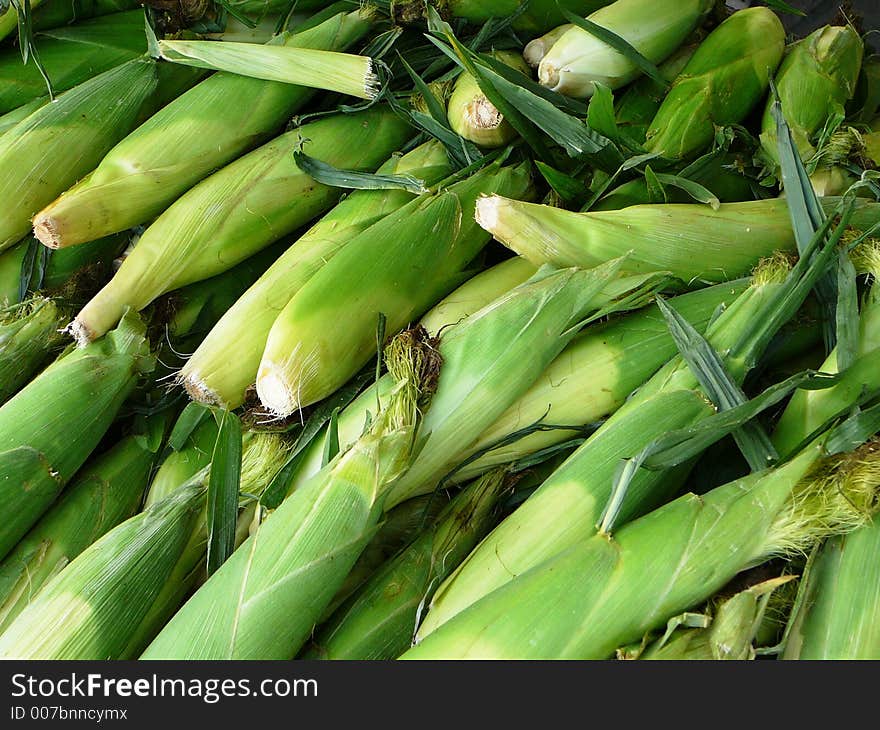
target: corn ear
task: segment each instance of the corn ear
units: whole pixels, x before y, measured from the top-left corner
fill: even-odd
[[[746,275],[759,260],[779,250],[795,252],[796,245],[787,204],[784,198],[723,204],[716,210],[705,204],[671,204],[639,205],[619,210],[578,213],[542,205],[512,200],[495,195],[479,200],[476,211],[478,223],[509,248],[537,265],[547,263],[560,267],[574,266],[589,267],[630,251],[623,269],[635,273],[664,270],[685,281],[714,283]],[[860,200],[853,218],[854,227],[868,229],[876,222],[880,205]],[[824,198],[821,202],[827,212],[832,212],[839,202],[839,198]]]
[[[715,29],[700,45],[672,86],[647,131],[645,149],[668,159],[678,160],[695,156],[711,145],[718,127],[740,123],[764,97],[769,86],[770,76],[782,60],[785,44],[785,30],[775,12],[765,7],[755,7],[736,12]]]
[[[182,369],[179,379],[192,399],[198,401],[233,408],[243,404],[247,390],[255,384],[260,360],[273,323],[283,308],[320,268],[360,233],[385,216],[413,200],[412,192],[396,190],[355,190],[317,222],[302,236],[228,309]],[[383,174],[411,174],[431,185],[447,176],[451,169],[442,144],[429,142],[402,156],[394,156],[377,170]]]
[[[71,332],[81,345],[100,336],[115,324],[128,306],[138,311],[164,293],[223,272],[324,212],[338,200],[340,190],[316,182],[296,165],[292,152],[303,139],[305,152],[327,163],[347,169],[372,170],[407,138],[410,128],[389,109],[378,106],[356,114],[339,114],[312,122],[279,137],[215,173],[184,195],[150,226],[110,282],[80,311],[71,326]]]
[[[85,550],[54,578],[18,616],[0,637],[0,657],[24,659],[90,659],[131,658],[123,653],[131,635],[142,622],[168,580],[196,525],[204,506],[205,488],[200,482],[181,488],[149,509],[123,522]],[[45,631],[47,624],[57,628],[50,632]]]
[[[517,256],[471,278],[442,300],[421,319],[419,324],[434,338],[444,334],[448,328],[457,324],[526,281],[536,273],[537,268]],[[358,438],[372,418],[372,413],[386,404],[393,391],[394,379],[387,374],[368,387],[339,414],[337,425],[337,437],[342,450],[349,448]],[[326,426],[306,448],[288,485],[288,492],[292,492],[307,481],[322,468],[327,430]],[[404,505],[413,503],[419,498],[413,498],[394,507],[391,512],[401,509]]]
[[[212,70],[223,71],[259,79],[324,90],[366,99],[374,99],[380,90],[379,81],[373,69],[372,60],[368,57],[336,52],[280,45],[219,41],[161,40],[158,44],[158,52],[163,59],[176,63]]]
[[[840,381],[832,387],[815,391],[799,390],[794,393],[776,424],[771,438],[776,449],[782,455],[790,454],[818,429],[858,401],[862,393],[880,390],[880,291],[876,278],[880,273],[880,243],[869,239],[854,250],[852,255],[861,270],[869,272],[873,281],[863,300],[858,325],[857,347],[854,360],[848,366]],[[837,348],[835,347],[819,368],[822,372],[839,373]]]
[[[168,336],[175,341],[200,342],[228,310],[266,271],[289,247],[287,241],[281,241],[266,248],[219,275],[189,285],[171,293],[165,303],[169,310],[167,325]]]
[[[399,338],[392,342],[389,366],[398,379],[398,391],[387,408],[374,421],[369,431],[349,450],[338,455],[328,466],[280,505],[184,605],[143,653],[141,659],[194,658],[292,658],[299,650],[376,529],[388,487],[407,467],[418,417],[421,384],[433,365],[430,351]],[[222,596],[235,600],[218,600]]]
[[[96,76],[60,96],[55,103],[42,106],[0,137],[0,169],[5,170],[0,185],[0,198],[8,202],[0,224],[0,250],[8,248],[29,232],[32,217],[56,196],[96,166],[105,153],[134,126],[141,108],[148,102],[157,85],[156,62],[148,59],[135,59]]]
[[[782,658],[808,660],[838,660],[851,659],[874,660],[880,658],[880,580],[877,557],[880,546],[880,525],[876,521],[849,534],[831,539],[824,544],[810,568],[801,611],[794,619]]]
[[[463,271],[490,239],[474,222],[472,213],[477,197],[489,190],[506,190],[512,196],[527,196],[531,185],[525,165],[501,167],[496,163],[440,192],[425,194],[370,227],[342,249],[296,293],[275,321],[270,331],[257,376],[257,392],[264,407],[282,417],[326,397],[353,376],[376,352],[376,329],[379,313],[385,314],[389,334],[399,331],[461,282]],[[347,323],[343,331],[330,325],[339,322]]]
[[[450,126],[460,136],[481,146],[488,148],[495,148],[503,146],[515,138],[516,132],[497,109],[486,97],[481,90],[475,78],[465,70],[457,79],[447,105],[447,115]],[[495,59],[527,75],[529,70],[517,53],[498,51],[493,54]]]
[[[647,131],[668,92],[668,86],[661,85],[656,79],[646,76],[639,79],[623,90],[615,101],[615,115],[618,126],[630,134],[638,143],[644,143]],[[690,42],[677,50],[658,67],[662,79],[671,84],[680,74],[699,46],[698,43]]]
[[[309,89],[226,73],[218,73],[206,79],[160,110],[110,150],[94,171],[59,198],[40,211],[35,220],[36,234],[47,246],[64,247],[84,242],[151,221],[200,180],[270,138],[314,95]],[[315,27],[292,36],[282,36],[278,42],[296,47],[341,50],[358,40],[368,31],[371,22],[359,12],[338,14]]]
[[[496,469],[467,487],[450,502],[434,523],[428,523],[423,532],[408,546],[381,568],[331,619],[316,635],[314,644],[303,658],[370,660],[395,659],[410,647],[421,613],[437,586],[470,551],[491,527],[496,515],[496,504],[506,488],[505,472]]]
[[[712,0],[682,0],[659,3],[648,0],[619,0],[587,16],[590,21],[620,36],[652,63],[659,63],[673,53],[699,24],[713,6]],[[613,89],[623,86],[639,77],[641,73],[639,66],[595,36],[580,27],[573,27],[560,37],[541,60],[538,69],[538,77],[541,84],[565,95],[580,98],[588,98],[593,94],[595,82]]]
[[[828,122],[835,126],[845,118],[844,105],[854,94],[865,47],[859,35],[851,26],[829,26],[825,25],[790,47],[776,74],[775,81],[784,116],[799,154],[807,162],[815,155],[817,138]],[[767,102],[762,121],[760,140],[762,150],[774,167],[780,165],[775,120],[771,113],[772,99]]]
[[[59,500],[34,526],[0,565],[0,635],[36,596],[45,584],[90,545],[111,529],[135,513],[139,507],[162,441],[161,422],[158,429],[124,437],[106,452],[86,464]]]
[[[53,349],[58,347],[64,340],[59,335],[64,314],[55,301],[42,297],[36,297],[0,313],[0,403],[4,402],[24,386],[47,360]]]
[[[135,384],[139,375],[153,366],[148,353],[143,323],[134,315],[129,315],[110,336],[86,348],[71,352],[56,361],[0,408],[0,493],[9,509],[0,529],[0,555],[5,555],[44,512],[96,446]]]
[[[564,24],[556,27],[544,34],[526,44],[523,50],[523,59],[531,68],[537,68],[541,61],[553,46],[567,31],[575,26],[568,24]]]
[[[510,582],[505,588],[459,615],[406,654],[405,658],[561,658],[600,659],[612,656],[617,647],[637,640],[647,632],[662,626],[669,618],[707,599],[740,571],[777,555],[794,555],[831,535],[848,532],[867,521],[876,507],[878,480],[876,471],[848,467],[848,456],[823,464],[821,445],[814,444],[783,466],[757,473],[717,488],[700,497],[689,494],[620,529],[615,535],[600,534],[578,543]]]

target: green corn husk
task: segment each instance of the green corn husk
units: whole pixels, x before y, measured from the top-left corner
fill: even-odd
[[[85,550],[43,588],[41,592],[0,637],[0,657],[43,659],[132,659],[137,657],[179,606],[193,586],[207,550],[206,493],[210,469],[204,469],[190,481],[178,486],[165,498],[114,528]],[[277,435],[255,435],[244,444],[241,478],[241,492],[256,491],[265,486],[274,470],[283,462],[284,453]],[[58,627],[53,632],[45,632],[46,625]]]
[[[716,196],[721,203],[743,202],[755,199],[750,179],[738,171],[739,160],[732,154],[718,154],[705,156],[688,167],[686,178],[707,188]],[[589,211],[593,212],[617,210],[637,205],[670,203],[685,204],[693,203],[694,199],[686,192],[672,185],[663,185],[660,195],[648,186],[647,177],[638,177],[615,188],[603,196]]]
[[[823,460],[822,444],[814,444],[783,466],[755,473],[700,496],[689,494],[621,528],[614,535],[600,534],[577,542],[554,557],[513,579],[508,585],[456,616],[403,656],[412,659],[441,658],[557,658],[602,659],[613,655],[617,647],[637,640],[647,632],[663,626],[668,619],[709,598],[740,571],[778,555],[793,555],[808,549],[827,536],[848,532],[867,522],[876,509],[880,472],[874,451]]]
[[[438,591],[418,635],[424,637],[470,605],[542,561],[595,534],[611,494],[621,460],[633,457],[656,439],[669,432],[691,427],[715,413],[715,406],[706,397],[692,371],[679,355],[668,362],[595,432],[552,475],[483,541]],[[789,262],[781,255],[763,263],[754,273],[751,286],[712,322],[704,336],[721,357],[734,382],[741,384],[785,319],[791,317],[808,293],[803,283],[813,281],[826,265],[832,251],[826,247],[822,259],[816,259],[808,266],[802,263],[789,275]],[[664,503],[682,485],[693,462],[689,461],[665,471],[637,470],[615,517],[617,525],[624,523]]]
[[[0,408],[0,494],[8,509],[0,529],[0,556],[4,556],[44,512],[99,442],[141,374],[152,366],[142,322],[133,315],[123,319],[118,328],[102,340],[82,349],[71,352],[56,361]]]
[[[0,637],[0,656],[7,658],[97,659],[124,658],[123,650],[131,634],[141,622],[164,584],[169,580],[179,555],[183,552],[204,505],[204,488],[200,483],[182,487],[160,503],[120,524],[84,551],[48,584]],[[57,627],[51,632],[44,631],[47,624]],[[144,562],[149,564],[149,576],[143,568]]]
[[[407,467],[418,422],[421,385],[437,365],[432,354],[408,333],[392,341],[388,364],[399,385],[391,403],[374,421],[367,433],[349,450],[336,456],[321,472],[282,503],[182,607],[140,657],[144,659],[184,658],[289,659],[297,653],[375,530],[381,516],[384,497],[390,485]]]
[[[386,503],[391,506],[411,496],[431,491],[467,457],[484,432],[536,382],[544,371],[574,337],[581,323],[601,312],[640,307],[668,280],[662,273],[615,279],[621,261],[613,261],[590,270],[540,270],[536,276],[471,316],[441,337],[439,348],[444,364],[430,408],[425,413],[418,455],[405,475],[394,486]]]
[[[317,120],[279,137],[215,173],[180,198],[147,229],[111,281],[79,312],[70,330],[81,344],[95,339],[112,327],[128,306],[138,311],[166,292],[220,274],[324,212],[338,200],[341,190],[318,183],[297,166],[292,153],[301,139],[306,153],[332,165],[346,169],[373,170],[395,149],[402,145],[410,133],[407,123],[387,108],[377,106],[356,114],[339,114]]]
[[[651,62],[658,63],[670,56],[695,29],[713,6],[712,0],[678,0],[659,4],[650,0],[619,0],[593,13],[587,19],[620,36]],[[580,27],[572,27],[556,41],[539,63],[538,77],[541,84],[566,95],[578,98],[588,98],[593,94],[595,82],[613,89],[623,86],[639,77],[642,73],[638,66],[607,44]]]
[[[20,122],[34,112],[49,102],[48,94],[39,97],[8,112],[0,116],[0,135],[1,135],[13,128]]]
[[[448,329],[525,282],[536,273],[537,269],[521,258],[515,257],[484,271],[468,280],[426,313],[419,323],[432,338],[443,335]],[[366,389],[339,414],[337,425],[337,437],[342,450],[349,448],[362,433],[378,404],[386,404],[393,389],[394,379],[387,375]],[[327,438],[327,426],[309,444],[302,455],[288,485],[288,492],[292,492],[322,469],[324,459],[324,444]],[[414,502],[415,497],[394,507],[392,512]]]
[[[775,81],[784,116],[799,154],[803,160],[809,160],[815,155],[817,138],[828,122],[839,123],[845,116],[844,106],[854,93],[860,70],[864,48],[858,33],[851,26],[829,26],[825,25],[790,47],[775,77]],[[775,120],[771,114],[772,99],[767,102],[762,121],[760,139],[762,150],[774,167],[780,165]]]
[[[499,241],[537,265],[548,263],[558,267],[575,266],[589,267],[630,251],[624,269],[634,273],[665,269],[684,281],[714,283],[744,275],[761,259],[778,250],[795,251],[796,245],[787,204],[784,198],[722,204],[717,211],[704,204],[663,204],[634,206],[620,210],[579,213],[537,204],[511,200],[495,195],[479,200],[476,211],[477,221]],[[880,214],[880,204],[859,201],[854,214],[853,226],[867,230],[876,223]],[[840,203],[838,198],[821,199],[822,206],[830,213]]]
[[[498,469],[471,484],[452,500],[436,522],[429,525],[412,543],[384,565],[330,620],[316,635],[313,645],[303,658],[366,660],[395,659],[411,646],[422,608],[430,599],[437,586],[475,546],[495,522],[497,502],[505,490],[505,473]]]
[[[291,46],[220,41],[161,40],[158,44],[158,51],[162,58],[169,61],[198,68],[236,73],[247,77],[334,92],[363,99],[375,99],[380,89],[379,81],[373,69],[373,62],[369,57],[330,51]]]
[[[180,486],[187,483],[204,469],[210,466],[219,429],[216,420],[208,415],[179,448],[171,450],[162,461],[151,481],[144,502],[144,510],[163,499]]]
[[[0,312],[0,405],[6,401],[28,382],[46,361],[53,349],[58,347],[64,340],[61,330],[64,326],[65,314],[55,301],[42,297],[35,297],[21,304]]]
[[[462,137],[483,147],[490,148],[501,147],[516,138],[516,132],[494,105],[484,95],[475,78],[465,70],[457,79],[447,105],[447,116],[451,129]],[[497,51],[493,55],[496,60],[528,76],[530,71],[518,54],[510,51]]]
[[[74,25],[43,31],[35,35],[41,61],[51,81],[54,93],[60,93],[120,64],[146,53],[143,11],[135,10],[101,17]],[[33,62],[23,66],[20,53],[16,48],[0,52],[0,114],[4,114],[45,95],[47,91],[45,81]]]
[[[63,247],[84,242],[152,220],[200,180],[267,140],[315,95],[307,88],[253,79],[235,74],[219,73],[203,81],[155,114],[108,152],[97,169],[40,212],[34,222],[40,238],[47,245]],[[296,47],[343,50],[364,36],[370,28],[370,19],[358,12],[339,14],[315,27],[279,40]]]
[[[641,310],[586,329],[562,351],[543,372],[538,380],[484,432],[463,457],[484,451],[537,422],[578,427],[597,422],[615,412],[629,396],[677,353],[666,323],[655,304]],[[575,437],[578,431],[559,428],[526,435],[507,445],[494,448],[456,472],[454,482],[464,481],[484,472],[490,468],[522,458]],[[668,302],[702,334],[718,310],[731,306],[747,287],[747,280],[739,280],[671,298]]]
[[[427,525],[433,525],[450,501],[448,492],[443,491],[406,500],[385,513],[375,535],[360,554],[341,587],[325,611],[318,625],[331,618],[334,612],[369,580],[373,577],[382,566],[414,541]]]
[[[785,30],[775,12],[765,7],[755,7],[736,12],[711,33],[700,45],[672,86],[647,131],[645,150],[668,159],[678,160],[695,156],[712,144],[717,128],[740,123],[764,97],[769,86],[770,76],[779,64],[785,50]]]
[[[472,277],[439,302],[421,318],[420,325],[425,328],[432,337],[438,337],[443,333],[445,328],[455,325],[534,276],[539,269],[524,259],[514,256]]]
[[[73,23],[78,23],[92,18],[139,8],[139,4],[134,0],[37,0],[31,2],[31,24],[34,31],[57,28]],[[0,15],[0,39],[5,38],[16,29],[18,22],[16,10],[10,6],[5,14]]]
[[[543,58],[557,41],[570,29],[576,27],[571,24],[564,24],[556,27],[544,34],[526,44],[523,50],[523,59],[531,68],[537,68]]]
[[[282,417],[326,397],[351,378],[376,354],[376,325],[380,312],[386,316],[386,331],[393,334],[411,322],[461,282],[464,270],[490,239],[475,223],[472,213],[477,197],[491,190],[505,190],[514,197],[526,196],[531,190],[527,165],[502,167],[496,162],[474,175],[438,192],[425,194],[376,223],[347,244],[302,287],[279,314],[270,331],[257,376],[257,392],[263,405],[271,412]],[[347,323],[343,331],[334,325],[339,322]]]
[[[615,115],[618,127],[629,133],[634,140],[643,145],[649,127],[669,90],[650,77],[646,76],[639,79],[625,89],[615,101]],[[661,76],[669,85],[676,79],[699,47],[699,43],[690,43],[680,48],[658,67]]]
[[[5,172],[0,184],[0,198],[8,202],[0,223],[0,250],[8,248],[28,233],[33,215],[97,164],[105,153],[134,126],[142,107],[149,102],[157,86],[156,61],[141,58],[130,61],[98,75],[66,92],[53,103],[43,106],[0,137],[0,168]]]
[[[708,626],[688,628],[677,628],[646,648],[637,658],[643,660],[750,660],[756,657],[754,645],[757,635],[761,628],[767,604],[773,591],[792,580],[795,576],[782,576],[755,585],[721,601],[711,617],[707,616]]]
[[[808,660],[837,660],[852,659],[875,660],[880,658],[880,579],[877,556],[880,552],[880,524],[876,521],[844,536],[833,538],[823,545],[809,572],[801,609],[794,618],[782,658]]]
[[[259,252],[225,272],[214,277],[189,285],[170,294],[166,303],[169,310],[167,321],[168,336],[175,342],[201,340],[217,323],[228,310],[267,270],[288,248],[288,242],[281,241]]]
[[[255,384],[260,360],[273,324],[278,315],[293,297],[320,268],[360,233],[382,218],[411,201],[414,195],[406,190],[356,190],[317,222],[269,268],[263,276],[229,308],[182,369],[179,379],[192,399],[233,409],[244,403],[246,391]],[[448,175],[451,169],[443,147],[438,142],[429,142],[402,156],[394,156],[377,171],[382,174],[411,174],[431,186]]]
[[[124,437],[103,454],[87,463],[59,500],[35,525],[0,565],[0,635],[36,596],[44,585],[90,545],[111,529],[134,514],[138,509],[163,440],[164,417],[158,416],[138,433]]]

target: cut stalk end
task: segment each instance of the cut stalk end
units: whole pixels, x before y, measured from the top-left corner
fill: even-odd
[[[177,385],[183,387],[189,398],[194,401],[208,405],[221,407],[225,405],[220,398],[218,394],[207,386],[204,381],[193,375],[186,375],[180,374],[177,379]]]
[[[300,402],[294,391],[282,376],[282,370],[270,363],[263,363],[260,368],[256,383],[256,387],[259,399],[266,410],[272,415],[279,418],[286,418],[300,409]]]
[[[533,68],[537,68],[549,49],[544,41],[543,37],[530,41],[525,47],[523,51],[523,59]]]
[[[499,225],[500,211],[504,199],[501,196],[493,195],[491,196],[483,196],[477,200],[475,208],[475,220],[483,229],[495,235]]]
[[[33,221],[33,234],[43,245],[51,249],[58,249],[62,247],[62,242],[60,234],[54,220],[50,217],[38,214]]]
[[[375,70],[374,63],[371,59],[367,66],[364,81],[364,92],[366,99],[373,100],[377,98],[381,90],[382,86],[378,75]]]
[[[99,336],[78,319],[75,319],[67,325],[64,332],[72,337],[75,341],[77,346],[81,348],[86,347]]]

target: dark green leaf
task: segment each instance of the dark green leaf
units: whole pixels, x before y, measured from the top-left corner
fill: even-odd
[[[412,109],[408,113],[414,124],[441,142],[447,150],[450,158],[459,167],[466,167],[472,165],[481,158],[482,154],[476,146],[458,135],[446,126],[438,122],[430,116]]]
[[[178,451],[184,447],[190,436],[195,430],[210,414],[210,408],[194,401],[188,403],[179,416],[168,439],[168,447],[174,451]]]
[[[655,173],[656,177],[663,185],[675,187],[685,192],[692,198],[698,202],[707,204],[711,206],[714,211],[720,209],[720,201],[712,192],[700,184],[694,181],[681,176],[663,173]]]
[[[429,86],[411,67],[401,55],[399,59],[412,80],[416,90],[424,100],[430,114],[436,122],[445,126],[452,131],[449,127],[446,109],[439,99],[434,95]]]
[[[663,204],[668,203],[668,196],[664,186],[658,176],[649,165],[645,167],[644,174],[647,188],[648,200],[652,203],[656,203]]]
[[[619,141],[618,127],[614,107],[614,98],[611,89],[600,83],[596,83],[594,93],[589,102],[587,120],[590,127],[600,134],[614,141]]]
[[[752,358],[764,351],[780,328],[794,316],[819,278],[827,273],[832,261],[836,261],[836,247],[847,227],[853,212],[853,203],[849,200],[840,215],[839,223],[832,234],[827,236],[833,221],[830,217],[822,224],[793,268],[783,285],[775,292],[764,311],[766,316],[756,318],[753,328],[746,332],[731,350],[736,353],[747,353],[747,358]]]
[[[339,409],[335,408],[331,414],[326,433],[322,458],[322,468],[332,461],[340,451],[340,447],[338,431],[338,419]]]
[[[207,496],[207,521],[208,533],[207,556],[207,572],[210,577],[234,551],[241,472],[242,448],[242,430],[239,418],[232,412],[225,410],[216,410],[215,415],[219,428],[212,457]]]
[[[825,215],[816,195],[804,164],[801,159],[787,123],[775,85],[770,81],[772,98],[771,113],[776,123],[777,143],[780,162],[780,170],[799,253],[802,257],[816,231],[820,229],[825,220]],[[833,272],[825,271],[816,282],[816,295],[822,311],[823,333],[827,354],[834,347],[836,340],[835,326],[836,322],[835,308],[837,299],[836,278]]]
[[[422,180],[406,174],[400,175],[372,173],[338,169],[326,163],[311,157],[300,151],[293,151],[294,159],[298,167],[319,183],[333,187],[339,187],[348,189],[369,190],[402,189],[417,195],[427,192],[427,188]]]
[[[573,116],[582,118],[588,115],[588,105],[578,100],[563,95],[539,84],[516,69],[509,66],[487,54],[482,54],[479,58],[480,63],[508,81],[524,88],[533,94]]]
[[[658,84],[664,90],[668,89],[669,83],[663,76],[655,64],[646,58],[627,41],[612,31],[561,7],[563,15],[569,23],[576,25],[608,45],[627,59]]]
[[[722,358],[701,334],[679,313],[658,296],[656,303],[666,321],[673,339],[683,359],[700,384],[704,392],[719,410],[723,411],[745,404],[749,400],[730,374]],[[736,442],[753,471],[762,470],[777,460],[778,456],[767,435],[758,423],[749,423],[733,433]]]
[[[858,354],[859,346],[859,316],[858,295],[856,283],[856,271],[845,250],[838,251],[836,318],[836,356],[838,369],[843,370],[849,367],[855,360]]]
[[[583,182],[567,175],[539,160],[535,164],[541,174],[554,191],[558,194],[563,201],[572,206],[579,206],[589,197],[590,191]]]
[[[611,531],[630,484],[639,468],[663,470],[676,466],[704,452],[709,446],[742,427],[768,408],[777,404],[797,388],[817,388],[830,387],[838,382],[839,377],[808,371],[793,376],[769,388],[746,403],[710,416],[690,428],[669,432],[658,438],[633,457],[622,462],[615,477],[612,493],[605,508],[598,528],[600,532],[607,533]]]
[[[830,454],[846,453],[856,448],[880,432],[880,403],[872,407],[855,414],[836,427],[829,436],[824,445],[826,451]]]
[[[800,16],[806,16],[806,12],[791,5],[783,0],[764,0],[765,4],[769,7],[782,12]]]

